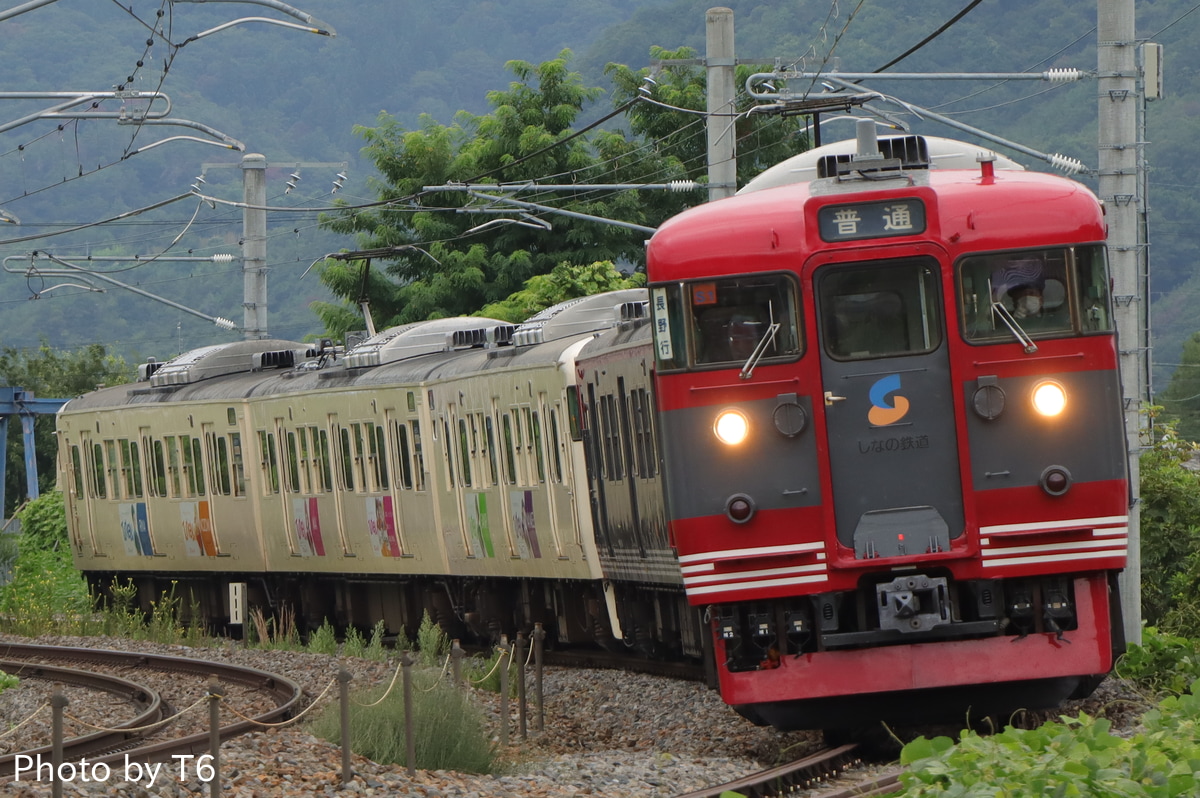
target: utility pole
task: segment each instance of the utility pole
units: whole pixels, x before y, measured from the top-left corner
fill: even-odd
[[[269,270],[266,264],[266,174],[267,162],[264,154],[248,153],[242,159],[244,207],[243,212],[243,240],[244,312],[243,331],[246,340],[267,338],[267,277]]]
[[[735,62],[733,10],[723,7],[708,9],[706,16],[707,122],[707,152],[710,201],[732,196],[736,193],[735,113]]]
[[[1109,230],[1108,249],[1113,285],[1113,294],[1128,453],[1128,464],[1131,498],[1127,565],[1121,579],[1121,596],[1126,640],[1134,645],[1141,642],[1141,565],[1140,548],[1139,457],[1145,420],[1140,413],[1148,391],[1145,376],[1148,357],[1147,296],[1143,295],[1138,264],[1144,262],[1144,242],[1139,241],[1141,193],[1139,146],[1137,138],[1137,121],[1140,101],[1135,30],[1134,0],[1098,0],[1097,50],[1098,54],[1098,100],[1099,196],[1105,204]]]

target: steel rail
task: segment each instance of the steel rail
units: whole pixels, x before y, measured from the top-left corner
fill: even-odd
[[[717,798],[726,792],[734,792],[750,798],[763,798],[793,794],[798,790],[810,789],[814,784],[833,778],[846,768],[861,763],[858,744],[849,744],[834,748],[826,749],[793,762],[754,773],[734,781],[683,794],[677,798]]]
[[[103,667],[145,668],[215,679],[224,684],[234,684],[268,694],[277,706],[246,720],[240,719],[219,729],[219,739],[223,741],[259,729],[264,724],[276,724],[291,719],[302,699],[302,689],[296,682],[283,676],[244,666],[172,656],[107,650],[5,643],[0,645],[0,656],[16,660],[31,660],[39,658],[86,663]],[[128,761],[143,763],[165,762],[176,756],[208,753],[210,746],[210,733],[206,731],[171,740],[153,741],[90,758],[88,762],[110,764]],[[33,752],[21,751],[16,754],[29,754]]]
[[[111,731],[99,731],[63,740],[63,755],[65,761],[130,747],[130,740],[141,740],[142,732],[128,731],[156,723],[170,714],[170,707],[163,703],[159,694],[146,686],[123,678],[80,670],[18,660],[0,660],[0,670],[23,679],[31,679],[72,685],[119,696],[138,707],[140,714],[129,720],[115,725]],[[17,755],[48,756],[52,753],[52,745],[48,744],[42,747],[0,756],[0,782],[15,776],[15,762]]]

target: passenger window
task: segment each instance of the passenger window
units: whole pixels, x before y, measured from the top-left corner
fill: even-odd
[[[819,276],[817,286],[825,352],[833,359],[847,361],[926,353],[935,350],[943,340],[936,264],[924,261],[893,262],[826,268]]]
[[[966,340],[973,343],[998,343],[1029,338],[1066,337],[1112,330],[1108,277],[1104,245],[1084,246],[986,254],[967,257],[958,264],[958,276],[962,331]]]

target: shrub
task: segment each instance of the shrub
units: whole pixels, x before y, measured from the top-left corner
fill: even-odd
[[[338,647],[336,632],[328,619],[324,619],[321,626],[310,635],[308,642],[308,650],[313,653],[332,655],[337,653]]]
[[[1153,696],[1180,695],[1186,692],[1192,683],[1200,679],[1200,642],[1164,633],[1153,627],[1143,629],[1142,645],[1130,645],[1117,662],[1115,669],[1117,675],[1133,682]]]
[[[415,738],[415,767],[430,770],[440,769],[471,773],[494,773],[497,768],[497,755],[489,739],[482,711],[470,702],[466,696],[443,682],[435,682],[439,674],[431,670],[413,670],[413,706]],[[381,763],[407,765],[407,753],[402,683],[399,679],[381,701],[378,689],[371,696],[357,690],[351,699],[351,747],[354,752]],[[313,733],[336,744],[340,742],[340,709],[336,703],[326,706],[311,726]]]

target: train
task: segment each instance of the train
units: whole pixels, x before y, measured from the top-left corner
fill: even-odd
[[[477,317],[421,322],[383,330],[352,347],[254,339],[204,348],[140,368],[138,382],[99,389],[68,402],[57,415],[60,476],[74,561],[99,595],[131,580],[144,610],[173,585],[185,589],[205,624],[228,631],[244,605],[272,613],[289,607],[306,629],[325,621],[412,635],[426,613],[452,636],[488,641],[542,627],[551,646],[593,646],[702,663],[727,704],[755,723],[786,729],[835,730],[1002,714],[1090,694],[1124,648],[1117,576],[1126,562],[1130,496],[1102,202],[1070,178],[1036,173],[979,146],[921,135],[878,138],[861,131],[856,139],[820,147],[768,169],[732,197],[691,208],[661,225],[646,244],[647,287],[570,300],[516,325]]]

